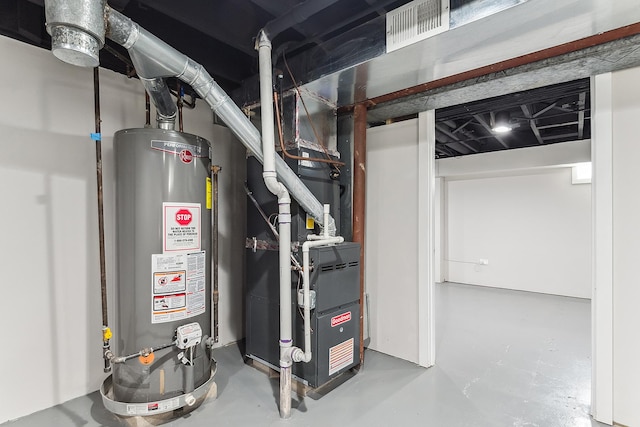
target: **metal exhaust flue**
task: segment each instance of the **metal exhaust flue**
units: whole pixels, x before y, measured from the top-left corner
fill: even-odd
[[[85,67],[97,67],[99,63],[99,50],[104,46],[105,38],[105,24],[104,13],[106,5],[106,0],[47,0],[45,4],[46,26],[47,32],[52,36],[52,52],[58,59],[73,65]]]
[[[175,77],[190,85],[203,100],[208,103],[216,115],[222,119],[245,147],[262,163],[263,157],[260,133],[238,107],[207,72],[204,67],[150,33],[127,17],[108,6],[104,0],[45,0],[45,7],[48,31],[52,34],[72,33],[77,36],[61,37],[53,44],[54,54],[63,61],[74,65],[87,66],[98,66],[98,50],[104,43],[105,36],[126,48],[130,55],[138,76],[148,80]],[[318,224],[328,228],[331,235],[336,234],[335,218],[329,217],[329,224],[324,224],[323,206],[281,158],[276,156],[275,167],[279,179],[304,210],[315,219]],[[149,93],[160,112],[163,104],[157,105],[158,99],[166,99],[165,95]]]

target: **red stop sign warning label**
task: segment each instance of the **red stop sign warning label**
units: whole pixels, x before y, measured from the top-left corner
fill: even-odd
[[[201,244],[201,203],[183,203],[163,202],[163,253],[171,252],[200,250]]]
[[[186,226],[190,224],[192,220],[193,216],[189,210],[185,209],[181,209],[176,212],[175,218],[176,222],[182,226]]]

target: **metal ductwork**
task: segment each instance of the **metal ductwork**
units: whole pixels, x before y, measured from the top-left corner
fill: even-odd
[[[175,124],[175,120],[177,112],[177,107],[171,96],[170,92],[165,80],[161,78],[145,79],[147,78],[139,77],[142,83],[156,107],[158,127],[162,129],[173,129]]]
[[[385,16],[380,16],[320,42],[316,45],[288,58],[288,64],[299,85],[312,84],[306,88],[329,98],[339,106],[349,105],[361,100],[362,87],[370,88],[370,82],[362,76],[385,74],[387,69],[392,68],[401,76],[420,74],[421,62],[413,60],[416,54],[412,51],[412,56],[387,55],[387,36],[390,30],[387,26],[389,18]],[[433,23],[432,11],[438,7],[449,10],[447,28],[452,30],[525,3],[531,0],[414,0],[416,13],[413,17],[405,16],[399,21],[405,25],[426,29]],[[253,105],[259,100],[259,77],[257,74],[244,80],[241,87],[232,93],[233,99],[240,105]],[[293,84],[286,73],[282,84],[290,88]],[[377,80],[388,85],[388,76]],[[360,95],[356,96],[355,87],[360,87]],[[282,64],[273,64],[281,68]],[[333,92],[333,96],[326,95]]]
[[[52,52],[59,59],[73,65],[87,67],[95,67],[99,65],[99,50],[104,46],[105,38],[105,25],[104,12],[107,0],[76,0],[72,1],[60,0],[48,0],[45,5],[47,29],[52,38]]]
[[[105,35],[128,50],[138,74],[142,79],[152,79],[176,77],[190,85],[202,99],[208,103],[216,115],[225,122],[234,134],[259,161],[263,162],[260,133],[237,106],[212,78],[203,67],[136,24],[130,19],[106,5],[105,1],[85,0],[45,0],[45,10],[47,21],[47,29],[54,39],[53,44],[53,52],[60,59],[73,65],[86,66],[98,66],[98,50],[103,46]],[[324,224],[323,215],[323,206],[280,157],[276,157],[276,171],[279,179],[303,208],[321,225],[328,226],[331,234],[335,234],[335,221],[332,217],[329,224]],[[166,95],[150,94],[154,102],[166,99]],[[162,111],[163,101],[157,110]]]

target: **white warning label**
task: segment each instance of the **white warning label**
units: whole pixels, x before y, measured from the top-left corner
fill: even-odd
[[[186,289],[186,270],[177,270],[179,271],[159,272],[154,272],[154,294],[170,292],[185,291]]]
[[[187,286],[187,317],[192,317],[205,312],[206,306],[206,260],[205,251],[187,254],[187,271],[188,271],[186,284]]]
[[[182,293],[180,294],[175,294],[154,296],[154,311],[167,311],[177,309],[184,308],[186,304],[186,294]],[[184,317],[183,314],[180,318]]]
[[[163,252],[190,251],[200,250],[201,232],[201,205],[198,203],[179,203],[163,202]]]
[[[165,412],[179,407],[180,403],[179,398],[172,399],[163,401],[146,403],[136,404],[128,404],[126,408],[127,412],[127,415],[141,415],[148,414],[156,412],[156,413]]]
[[[161,323],[190,318],[206,311],[206,282],[205,278],[206,270],[206,255],[204,250],[193,253],[169,254],[152,254],[152,323]]]
[[[354,339],[352,338],[333,347],[329,348],[329,375],[332,375],[337,372],[353,363],[354,347]]]

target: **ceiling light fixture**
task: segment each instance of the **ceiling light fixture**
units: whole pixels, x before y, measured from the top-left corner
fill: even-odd
[[[495,113],[495,118],[494,122],[492,126],[492,131],[498,133],[504,133],[512,131],[512,126],[510,122],[510,114],[506,111],[500,111]]]

